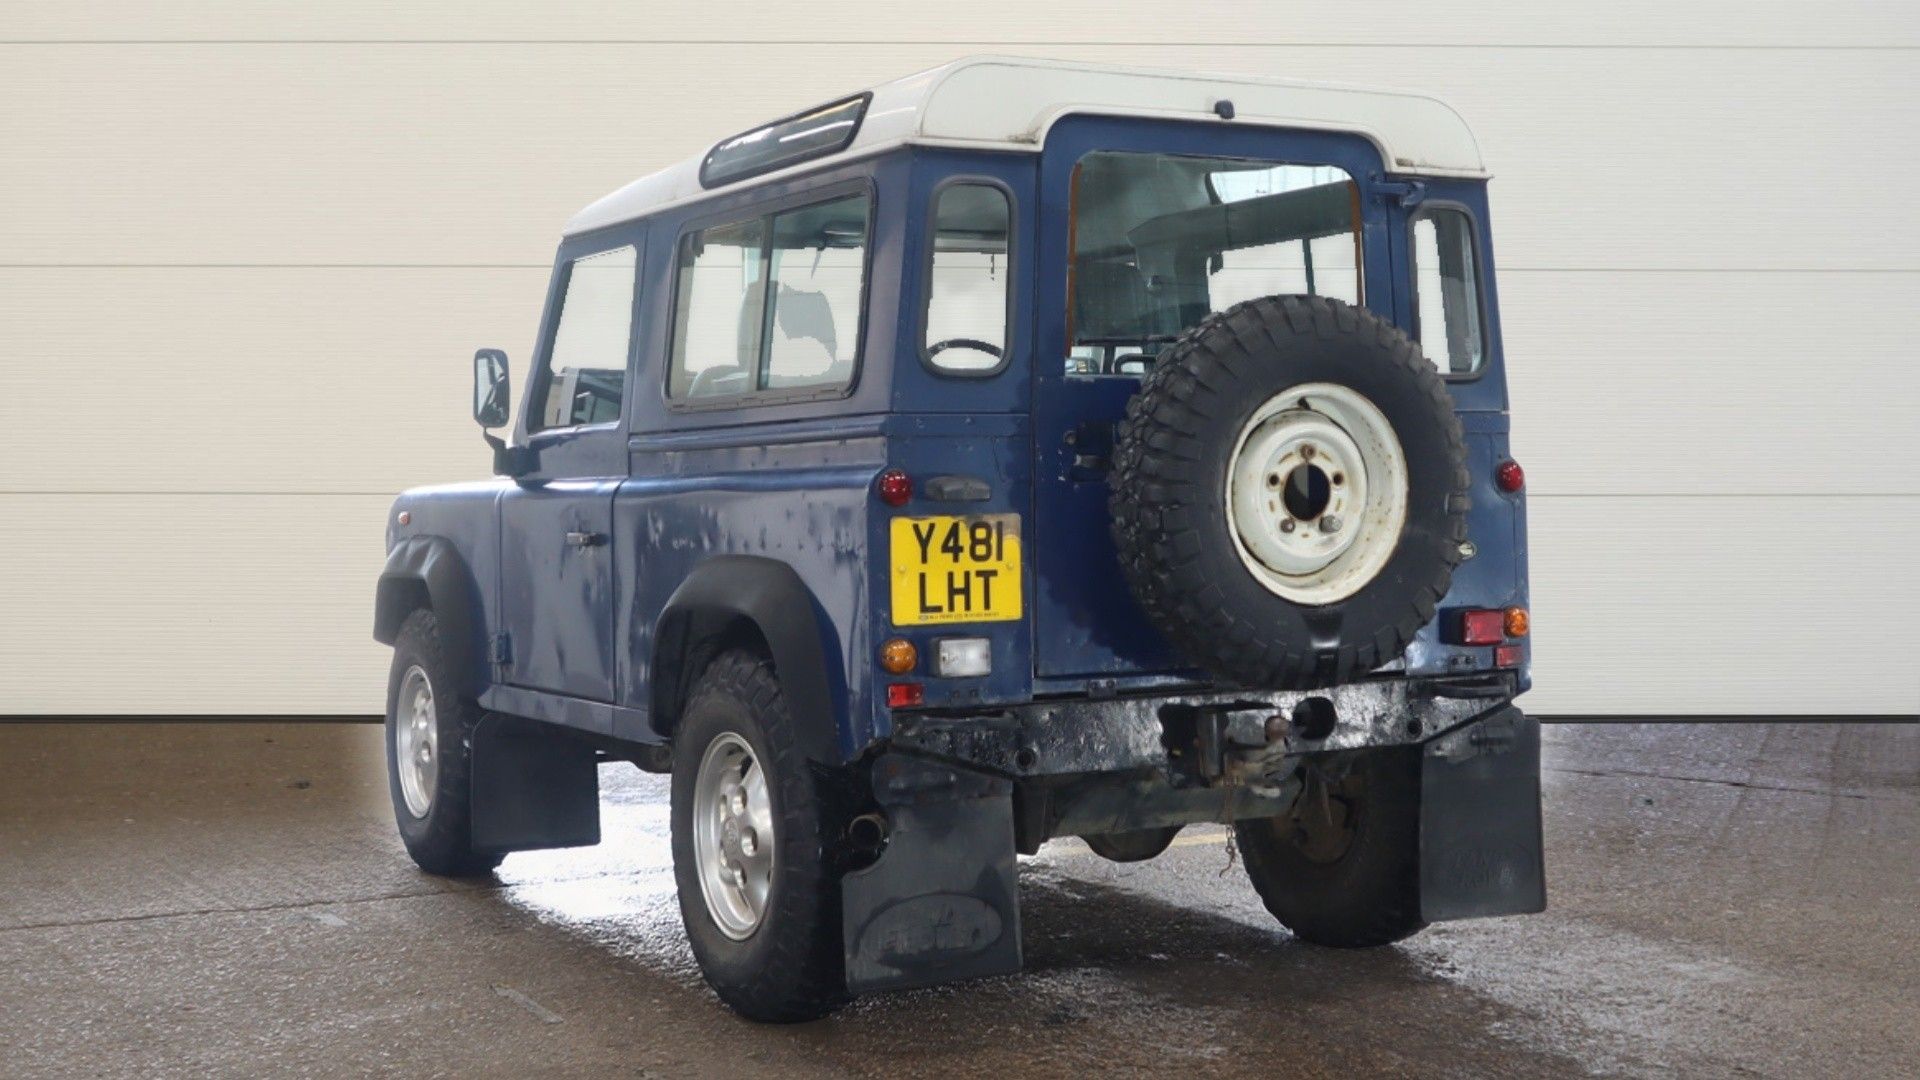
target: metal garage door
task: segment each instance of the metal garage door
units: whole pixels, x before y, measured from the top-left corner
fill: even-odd
[[[524,363],[558,226],[578,206],[727,132],[1007,37],[997,49],[1146,66],[1247,71],[1434,90],[1460,108],[1480,134],[1490,166],[1518,451],[1531,477],[1538,686],[1530,705],[1546,713],[1920,712],[1920,673],[1881,658],[1913,628],[1920,576],[1909,550],[1920,537],[1919,373],[1906,332],[1920,222],[1896,181],[1920,166],[1911,120],[1916,8],[1871,4],[1623,3],[1584,25],[1550,5],[1464,4],[1429,28],[1430,5],[1375,3],[1362,23],[1332,0],[1293,4],[1294,18],[1249,25],[1238,2],[1167,31],[1160,3],[996,3],[945,10],[856,3],[839,15],[786,7],[716,29],[703,4],[487,6],[458,17],[371,4],[0,4],[0,324],[8,338],[0,378],[0,713],[370,713],[380,710],[385,657],[367,634],[388,496],[411,483],[480,475],[488,458],[465,416],[467,359],[475,345],[501,345]],[[1807,675],[1840,665],[1852,682],[1841,699],[1808,697]]]

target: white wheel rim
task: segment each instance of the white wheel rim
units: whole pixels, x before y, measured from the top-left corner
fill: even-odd
[[[416,818],[425,818],[431,809],[437,783],[438,754],[437,737],[437,721],[432,684],[422,667],[414,664],[404,674],[396,702],[392,753],[404,803],[409,813]]]
[[[1397,546],[1406,518],[1408,487],[1406,462],[1398,439],[1383,413],[1362,394],[1339,384],[1311,382],[1272,395],[1243,425],[1229,461],[1224,499],[1229,530],[1244,566],[1266,589],[1290,601],[1317,607],[1350,597],[1380,573]]]
[[[745,939],[757,929],[764,915],[774,869],[776,844],[770,798],[765,774],[750,746],[738,735],[724,732],[709,744],[697,773],[693,798],[693,845],[697,874],[708,912],[721,931],[734,940]]]

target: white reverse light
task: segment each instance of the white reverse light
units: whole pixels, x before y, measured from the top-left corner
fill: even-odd
[[[936,642],[935,673],[941,677],[975,677],[988,675],[991,670],[991,657],[988,639],[976,637],[939,638]]]

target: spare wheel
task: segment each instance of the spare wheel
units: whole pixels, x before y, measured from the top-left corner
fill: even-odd
[[[1280,296],[1253,300],[1208,317],[1163,353],[1133,399],[1116,436],[1110,503],[1115,541],[1126,577],[1151,621],[1190,661],[1225,680],[1247,686],[1305,688],[1347,681],[1399,656],[1445,596],[1466,535],[1467,477],[1462,432],[1444,381],[1407,335],[1368,311],[1324,297]]]

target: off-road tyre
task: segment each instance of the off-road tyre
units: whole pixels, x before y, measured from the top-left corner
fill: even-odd
[[[1329,773],[1351,767],[1333,782],[1353,811],[1352,833],[1342,853],[1329,861],[1324,848],[1312,855],[1293,813],[1275,818],[1243,820],[1235,824],[1235,839],[1247,876],[1270,913],[1299,938],[1315,945],[1339,948],[1369,948],[1397,942],[1424,929],[1419,900],[1419,747],[1396,747],[1356,753],[1326,767]],[[1294,806],[1297,813],[1314,814],[1318,796],[1311,779]]]
[[[457,677],[449,662],[435,614],[424,607],[407,616],[395,640],[387,700],[385,747],[390,794],[401,839],[412,860],[424,871],[437,875],[461,877],[487,874],[500,864],[505,854],[476,852],[471,845],[471,733],[484,712],[476,704],[456,693]],[[399,693],[406,673],[416,664],[424,671],[432,690],[438,745],[435,788],[426,816],[414,817],[402,793],[395,752]]]
[[[1322,296],[1278,296],[1248,301],[1209,317],[1181,337],[1156,362],[1117,428],[1110,480],[1111,531],[1125,576],[1147,616],[1184,657],[1226,681],[1252,687],[1309,688],[1343,683],[1400,655],[1446,594],[1466,536],[1468,474],[1463,434],[1446,386],[1412,339],[1371,312]],[[1263,586],[1239,556],[1224,506],[1228,469],[1240,431],[1261,405],[1286,388],[1309,383],[1337,383],[1360,393],[1386,417],[1401,445],[1407,470],[1407,507],[1399,542],[1379,572],[1347,598],[1316,607],[1294,603]]]
[[[827,1015],[846,1003],[839,878],[828,845],[838,835],[835,797],[802,752],[792,716],[771,661],[751,651],[731,650],[717,655],[694,683],[674,735],[671,792],[672,851],[679,902],[692,951],[706,980],[723,1002],[747,1019],[777,1023],[808,1021]],[[766,775],[776,835],[772,881],[761,921],[744,940],[734,940],[722,931],[707,908],[694,855],[693,802],[698,770],[707,747],[724,732],[744,739]]]

